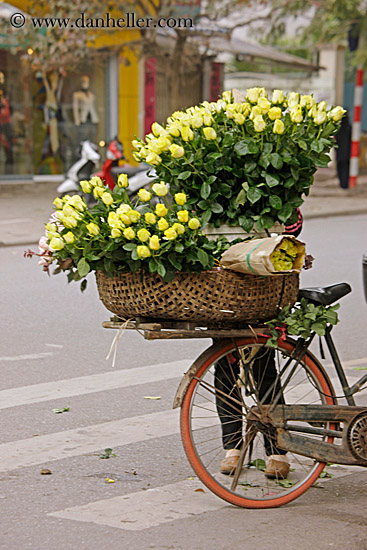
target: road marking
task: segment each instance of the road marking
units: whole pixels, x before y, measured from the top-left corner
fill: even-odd
[[[41,352],[43,353],[33,354],[27,354],[14,356],[10,356],[0,357],[0,361],[6,361],[6,362],[23,360],[42,359],[49,357],[53,355],[53,352]]]
[[[344,361],[341,361],[343,368],[352,368],[356,366],[366,367],[367,369],[367,357],[363,357],[363,358],[356,359]],[[330,363],[324,366],[328,367],[326,368],[334,367],[334,363]]]
[[[222,508],[229,505],[213,494],[197,480],[187,480],[145,491],[141,491],[95,502],[86,505],[68,508],[61,511],[51,513],[47,515],[59,518],[87,522],[132,531],[138,531],[157,526],[163,523],[170,522]]]
[[[174,362],[122,370],[116,370],[98,374],[21,387],[8,389],[0,391],[0,409],[23,405],[27,405],[57,399],[64,398],[131,386],[145,384],[178,377],[183,375],[193,361],[188,359]],[[53,355],[50,351],[47,355]]]
[[[33,220],[24,218],[19,218],[17,219],[1,220],[0,223],[0,225],[14,224],[17,223],[27,223]]]
[[[98,451],[107,447],[112,448],[136,443],[179,433],[178,410],[166,410],[158,412],[90,426],[74,429],[7,443],[0,445],[0,471],[4,472],[68,458]]]

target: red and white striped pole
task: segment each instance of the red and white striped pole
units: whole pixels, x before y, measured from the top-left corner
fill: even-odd
[[[359,172],[359,151],[360,147],[361,125],[362,104],[363,96],[363,79],[364,69],[361,67],[357,67],[356,72],[356,76],[354,96],[354,108],[352,129],[351,148],[349,183],[349,188],[355,188],[357,184],[357,179]]]

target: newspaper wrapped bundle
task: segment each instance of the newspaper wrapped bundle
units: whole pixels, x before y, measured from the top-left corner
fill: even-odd
[[[243,273],[264,276],[293,272],[298,273],[300,272],[304,263],[305,255],[305,244],[290,235],[279,235],[279,236],[253,240],[240,243],[233,245],[227,250],[223,254],[220,261],[221,267]]]

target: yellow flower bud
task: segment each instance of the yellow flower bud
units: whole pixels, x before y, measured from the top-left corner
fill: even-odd
[[[151,198],[151,193],[145,189],[143,188],[138,191],[138,196],[140,200],[144,202],[148,202]]]
[[[123,229],[123,235],[126,239],[131,240],[135,238],[135,231],[130,227]]]
[[[274,104],[281,104],[283,103],[285,98],[284,94],[282,90],[274,90],[272,96],[272,101],[270,101]]]
[[[174,229],[178,235],[185,233],[185,227],[181,224],[176,222],[172,225],[172,229]]]
[[[156,223],[157,220],[155,215],[153,213],[149,212],[145,214],[145,220],[147,223],[152,225]]]
[[[146,158],[146,162],[151,165],[158,165],[160,164],[162,160],[160,156],[158,154],[154,153],[149,153]]]
[[[323,111],[325,111],[327,107],[327,102],[325,101],[321,101],[317,106],[317,110],[318,112]]]
[[[159,250],[160,246],[160,240],[158,236],[157,235],[153,235],[149,240],[149,248],[152,250]]]
[[[285,127],[283,121],[276,119],[273,126],[273,133],[278,134],[283,134],[284,132]]]
[[[217,137],[216,131],[213,128],[209,127],[204,127],[203,130],[204,135],[207,140],[215,140]]]
[[[54,206],[58,209],[62,209],[63,207],[63,202],[60,197],[59,199],[57,196],[53,202]]]
[[[87,224],[86,228],[91,236],[95,236],[99,234],[99,226],[92,222],[88,224]]]
[[[72,206],[81,212],[82,212],[86,209],[87,205],[86,204],[80,195],[74,195],[68,200],[68,204]]]
[[[344,114],[347,111],[340,106],[338,106],[329,111],[328,115],[327,115],[329,119],[334,120],[332,121],[337,122],[343,118]]]
[[[177,232],[171,227],[164,231],[165,238],[168,240],[173,240],[177,238]]]
[[[155,136],[158,137],[160,136],[163,131],[164,133],[164,128],[159,124],[156,122],[155,121],[152,125],[152,131]]]
[[[203,122],[205,125],[206,126],[210,126],[212,124],[213,118],[212,120],[212,115],[208,113],[205,113],[203,117]]]
[[[199,114],[197,114],[192,117],[191,122],[193,128],[200,128],[203,124],[203,117]]]
[[[300,104],[301,106],[305,106],[307,108],[311,108],[314,104],[315,106],[315,99],[310,95],[302,95],[300,99]]]
[[[110,192],[104,192],[101,197],[102,200],[104,204],[108,206],[112,204],[113,202],[113,198]]]
[[[130,210],[128,213],[128,215],[132,223],[136,223],[140,218],[141,216],[140,212],[139,212],[135,210]]]
[[[168,229],[169,225],[169,224],[166,219],[162,217],[162,218],[159,219],[157,224],[160,231],[164,231],[164,230]]]
[[[177,217],[180,222],[185,223],[187,222],[189,218],[189,214],[187,210],[182,210],[177,212]]]
[[[183,206],[186,202],[187,201],[187,197],[185,193],[183,192],[179,193],[177,193],[174,195],[174,199],[177,205]]]
[[[142,242],[144,242],[148,241],[151,235],[149,231],[143,228],[139,230],[138,229],[137,235],[138,239]]]
[[[314,117],[314,121],[316,125],[320,125],[324,123],[327,119],[327,115],[325,111],[319,111],[321,112],[317,112],[316,116]]]
[[[65,216],[63,219],[63,225],[67,228],[75,228],[77,225],[77,219],[76,221],[75,217],[69,216]]]
[[[172,157],[177,159],[182,157],[185,153],[184,148],[175,144],[172,144],[169,148],[169,149],[171,153]]]
[[[168,210],[165,206],[165,205],[160,203],[156,205],[155,209],[155,213],[160,217],[166,216],[168,212]]]
[[[152,186],[152,189],[154,193],[160,197],[167,195],[169,190],[166,184],[162,181],[159,183],[157,183]]]
[[[251,110],[250,117],[251,120],[253,120],[258,116],[262,116],[262,110],[259,106],[255,105]]]
[[[140,150],[142,147],[142,143],[138,140],[134,140],[136,139],[132,140],[132,144],[135,149]]]
[[[188,225],[191,230],[195,230],[199,228],[201,224],[198,218],[191,218],[188,223]]]
[[[181,136],[184,141],[192,141],[194,138],[194,134],[192,130],[187,126],[183,126],[181,130]]]
[[[57,227],[55,223],[48,223],[45,225],[45,229],[48,231],[56,232],[57,231]]]
[[[63,239],[64,239],[66,243],[70,244],[74,243],[75,239],[75,238],[74,234],[70,231],[69,232],[63,235]]]
[[[271,104],[268,99],[267,99],[263,97],[259,97],[258,101],[258,105],[261,109],[263,114],[267,113],[269,111]]]
[[[79,182],[79,183],[84,193],[91,193],[92,190],[92,186],[88,180],[83,180]]]
[[[117,238],[121,236],[121,230],[117,228],[112,228],[111,233],[112,238]]]
[[[251,88],[247,90],[246,94],[246,98],[252,103],[256,103],[259,97],[260,91],[259,93],[260,88],[258,88],[254,87],[256,88]]]
[[[129,184],[127,174],[123,173],[122,173],[120,174],[119,174],[117,182],[118,187],[123,188],[127,188]]]
[[[118,215],[126,213],[132,210],[131,206],[125,203],[123,203],[117,208],[116,212]]]
[[[93,190],[93,195],[96,199],[101,198],[105,191],[104,192],[104,187],[96,186]]]
[[[100,187],[104,186],[104,184],[101,178],[97,176],[95,176],[91,178],[90,183],[93,187]]]
[[[259,115],[255,117],[253,121],[255,131],[260,132],[261,132],[265,129],[266,125],[266,124],[262,116],[260,115]]]
[[[167,127],[169,134],[170,134],[175,137],[179,137],[181,132],[182,126],[178,121],[174,121]]]
[[[233,118],[236,123],[240,125],[244,124],[245,120],[245,116],[241,113],[235,113]]]
[[[50,242],[50,246],[51,250],[56,251],[61,250],[64,248],[65,244],[61,238],[55,238],[57,237],[53,238],[52,238]]]
[[[270,120],[273,120],[280,119],[282,115],[282,112],[280,108],[278,107],[272,107],[268,112],[268,116]]]
[[[137,253],[139,258],[147,258],[151,256],[151,253],[148,247],[144,245],[139,245],[141,246],[137,246]]]
[[[292,92],[289,94],[288,105],[289,107],[293,107],[297,105],[298,105],[299,101],[299,93]]]
[[[303,118],[303,116],[302,109],[296,106],[295,106],[290,109],[290,117],[292,121],[293,122],[298,123],[302,122]]]

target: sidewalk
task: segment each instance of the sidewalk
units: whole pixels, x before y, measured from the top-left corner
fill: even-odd
[[[57,194],[57,183],[42,183],[22,185],[0,183],[0,247],[21,245],[26,246],[35,245],[44,231],[44,225],[48,220],[49,216],[53,209],[52,203]],[[362,214],[367,214],[367,173],[359,177],[357,188],[345,190],[340,188],[333,169],[326,168],[318,171],[309,196],[302,207],[302,212],[305,219]]]

